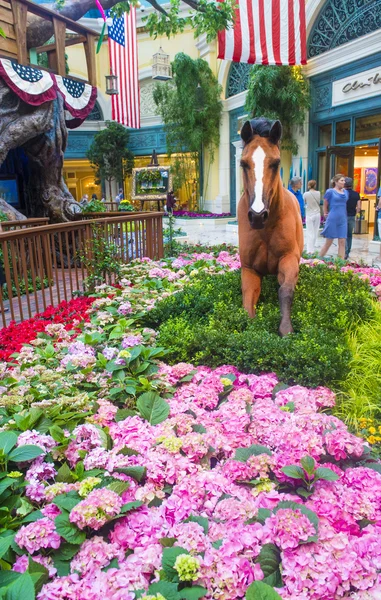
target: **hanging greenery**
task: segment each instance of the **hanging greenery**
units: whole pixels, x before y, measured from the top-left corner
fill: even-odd
[[[293,128],[297,126],[302,127],[305,120],[305,114],[311,105],[309,84],[300,67],[278,66],[267,66],[255,65],[250,74],[249,85],[245,108],[251,116],[262,116],[272,119],[279,119],[283,125],[282,149],[289,150],[294,154],[298,154],[298,145],[293,135]]]
[[[222,111],[221,93],[222,89],[207,62],[201,59],[194,60],[184,53],[178,53],[172,65],[173,79],[170,85],[157,85],[154,91],[153,97],[165,127],[167,141],[168,155],[176,155],[173,171],[174,179],[174,185],[185,186],[188,199],[190,201],[195,185],[195,178],[198,185],[199,197],[205,197],[206,193],[207,177],[203,177],[204,173],[208,173],[209,165],[214,161],[214,153],[219,144],[219,134]],[[193,174],[189,178],[190,164],[193,165]],[[202,173],[200,169],[200,159],[202,155],[208,159],[201,161]]]

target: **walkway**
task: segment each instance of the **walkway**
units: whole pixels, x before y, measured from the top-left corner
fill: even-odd
[[[232,218],[228,219],[213,219],[213,223],[205,223],[206,220],[185,220],[177,219],[174,228],[180,227],[187,235],[176,239],[181,243],[216,245],[225,243],[233,245],[238,245],[238,227]],[[350,259],[372,265],[381,266],[380,247],[375,243],[372,244],[373,234],[373,228],[368,234],[354,235]],[[337,241],[335,241],[330,250],[327,256],[337,257]],[[318,244],[318,250],[323,246],[324,239],[319,235]]]
[[[33,315],[43,312],[48,306],[52,305],[56,306],[64,299],[70,300],[76,291],[83,291],[83,278],[82,273],[78,268],[77,275],[73,269],[69,273],[69,270],[57,269],[57,272],[53,272],[53,278],[54,284],[51,288],[47,287],[43,290],[42,289],[35,292],[30,292],[28,297],[26,294],[19,298],[13,297],[13,304],[14,320],[12,317],[9,300],[4,300],[4,307],[9,309],[4,313],[5,325],[7,325],[13,320],[19,322],[29,318],[29,312]],[[3,320],[0,320],[0,328],[4,326]],[[58,280],[58,287],[56,283]],[[29,304],[30,312],[28,309]]]

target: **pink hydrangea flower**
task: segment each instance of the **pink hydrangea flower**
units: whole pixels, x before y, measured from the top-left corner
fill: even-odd
[[[123,501],[118,494],[106,488],[92,490],[87,497],[76,505],[72,510],[70,514],[70,521],[75,524],[81,529],[88,527],[96,531],[100,529],[109,519],[119,514]]]
[[[32,554],[44,548],[51,548],[58,549],[61,542],[61,538],[56,530],[54,522],[48,518],[44,518],[37,521],[21,527],[15,537],[15,541],[20,547],[25,549]]]
[[[291,548],[295,548],[302,542],[315,535],[316,531],[314,526],[307,516],[296,510],[286,508],[280,509],[274,514],[266,520],[265,527],[269,532],[275,544],[284,550]]]

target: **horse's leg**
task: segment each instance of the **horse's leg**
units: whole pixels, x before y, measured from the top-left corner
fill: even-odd
[[[297,257],[293,255],[287,255],[280,259],[278,266],[278,281],[280,285],[279,292],[278,291],[281,315],[281,320],[279,329],[279,333],[282,337],[293,332],[293,329],[291,321],[291,310],[295,287],[297,282],[299,271],[299,262]]]
[[[250,318],[253,318],[255,316],[256,308],[261,289],[261,276],[255,271],[246,267],[242,267],[242,275],[241,273],[242,282],[243,304],[244,308],[248,313]]]

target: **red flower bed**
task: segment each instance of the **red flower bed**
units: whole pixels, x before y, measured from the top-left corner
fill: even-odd
[[[0,360],[7,361],[12,354],[20,351],[23,344],[29,343],[36,338],[38,333],[44,331],[46,326],[51,323],[60,323],[64,324],[66,330],[72,329],[73,322],[76,320],[85,321],[89,320],[88,313],[90,307],[95,298],[87,297],[79,297],[68,302],[63,300],[57,307],[50,306],[42,313],[38,314],[32,318],[17,324],[13,320],[9,326],[0,330]]]

